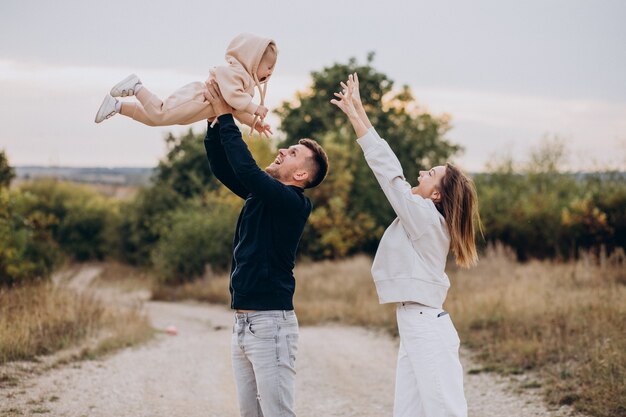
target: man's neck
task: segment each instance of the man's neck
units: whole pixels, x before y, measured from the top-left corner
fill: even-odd
[[[295,186],[299,188],[304,189],[304,185],[302,183],[293,181],[286,181],[278,180],[285,185],[290,186]]]

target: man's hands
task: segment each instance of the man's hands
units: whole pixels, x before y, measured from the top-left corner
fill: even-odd
[[[224,114],[229,114],[233,112],[233,108],[227,104],[222,96],[218,85],[213,80],[205,84],[207,88],[204,93],[205,97],[211,104],[215,112],[215,116],[216,118]]]
[[[224,114],[234,113],[234,109],[226,103],[221,94],[218,84],[212,80],[206,83],[207,88],[204,93],[206,100],[210,102],[215,112],[215,117],[210,119],[212,128],[217,122],[217,118]],[[260,120],[254,126],[254,130],[258,132],[260,136],[264,136],[268,139],[272,133],[273,135],[270,125]],[[263,106],[259,106],[259,108],[255,114],[259,112],[259,110],[263,110],[263,114],[256,114],[261,117],[261,119],[267,115],[268,109]],[[252,122],[245,121],[246,124],[252,124]]]

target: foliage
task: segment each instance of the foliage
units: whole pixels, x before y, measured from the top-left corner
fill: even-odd
[[[10,286],[40,279],[48,278],[54,266],[59,261],[59,252],[53,239],[50,229],[57,219],[38,212],[24,214],[22,207],[31,204],[34,197],[0,188],[0,286]]]
[[[531,152],[529,163],[517,164],[509,157],[490,165],[491,172],[474,176],[480,201],[480,209],[488,242],[502,242],[514,249],[518,259],[571,258],[576,257],[580,250],[592,250],[597,253],[604,245],[609,251],[619,247],[625,248],[626,217],[623,208],[626,203],[626,183],[621,173],[601,173],[578,175],[561,172],[566,153],[562,142],[558,140],[546,140]]]
[[[206,211],[198,201],[215,197],[219,203],[223,200],[219,196],[224,189],[210,171],[203,143],[204,135],[195,135],[191,131],[179,137],[168,136],[167,141],[169,149],[167,156],[159,163],[151,186],[140,190],[133,200],[122,205],[120,222],[117,227],[117,257],[121,260],[137,265],[154,265],[154,252],[168,251],[167,247],[172,239],[163,235],[173,231],[184,234],[183,228],[187,225],[191,228],[190,220],[181,218],[185,216],[197,218],[191,211],[192,207],[207,215]],[[260,166],[268,165],[273,158],[274,153],[268,141],[261,140],[256,136],[252,137],[244,136],[250,150]],[[179,266],[164,273],[168,280],[174,279],[172,274],[178,274],[176,279],[180,279],[185,267]],[[224,235],[230,238],[226,247],[229,251],[232,238],[232,229]],[[204,228],[208,227],[206,220],[201,218]],[[180,220],[184,221],[184,225],[174,224]],[[198,268],[193,266],[193,273],[197,274]],[[223,259],[216,262],[222,266]],[[206,250],[197,253],[206,255]],[[167,242],[159,243],[163,237]],[[167,259],[170,264],[175,260]]]
[[[159,162],[152,181],[156,187],[167,188],[178,194],[182,198],[188,198],[199,195],[208,190],[214,190],[218,188],[219,184],[213,176],[208,163],[204,149],[203,134],[196,134],[190,129],[187,133],[177,137],[169,133],[165,140],[168,150],[165,158]]]
[[[303,240],[303,248],[307,249],[307,255],[317,258],[339,257],[360,251],[374,252],[383,229],[395,217],[375,178],[366,164],[345,116],[329,102],[349,73],[358,72],[361,86],[361,95],[366,111],[377,130],[389,143],[401,162],[405,177],[410,180],[416,178],[420,169],[444,163],[449,157],[460,151],[460,147],[449,142],[444,136],[451,127],[448,115],[434,116],[421,109],[406,86],[396,92],[392,80],[372,66],[374,54],[370,53],[366,65],[359,65],[355,59],[350,59],[347,64],[338,63],[311,73],[312,85],[305,91],[297,93],[295,100],[284,102],[276,112],[281,117],[281,129],[286,137],[280,146],[287,146],[304,137],[310,137],[317,140],[326,148],[331,164],[329,175],[325,182],[310,194],[316,208],[311,217],[311,224]]]
[[[38,216],[49,219],[51,236],[64,253],[79,261],[94,259],[103,259],[109,250],[110,246],[109,238],[111,234],[110,225],[113,224],[118,215],[117,205],[107,198],[95,191],[85,186],[61,182],[49,179],[43,179],[26,183],[19,187],[19,192],[33,197],[20,209],[25,216]]]
[[[9,165],[8,159],[4,150],[0,150],[0,188],[7,188],[10,184],[15,175],[14,169]]]
[[[353,195],[352,191],[355,187],[355,173],[351,168],[361,156],[354,152],[350,151],[349,145],[336,133],[329,133],[324,137],[325,149],[329,158],[333,163],[332,172],[322,185],[312,191],[311,195],[317,203],[317,207],[312,213],[301,244],[301,252],[314,259],[344,257],[358,252],[365,251],[374,246],[382,234],[383,228],[377,224],[375,219],[371,214],[361,211],[353,203]]]
[[[207,264],[221,271],[230,266],[233,235],[238,213],[242,205],[242,200],[229,194],[224,193],[208,194],[204,196],[188,200],[183,205],[169,213],[167,220],[163,222],[160,232],[161,237],[154,247],[152,253],[152,261],[161,283],[168,285],[179,284],[192,280],[203,274]]]
[[[172,189],[164,185],[155,185],[148,188],[144,188],[139,191],[133,200],[123,203],[120,208],[121,215],[117,228],[118,241],[116,247],[115,257],[125,262],[136,265],[150,265],[150,253],[160,237],[161,224],[167,217],[168,213],[183,203],[184,199]]]

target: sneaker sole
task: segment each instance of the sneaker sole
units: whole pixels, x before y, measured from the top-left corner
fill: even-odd
[[[136,80],[136,83],[141,82],[136,74],[132,74],[127,77],[118,83],[111,89],[110,94],[113,97],[126,97],[134,95],[134,90],[127,87],[125,91],[122,87],[126,84],[133,80]]]
[[[111,117],[117,113],[115,110],[115,100],[112,96],[107,94],[104,99],[96,115],[95,119],[95,123],[99,123]],[[108,111],[106,110],[113,108],[113,111]]]

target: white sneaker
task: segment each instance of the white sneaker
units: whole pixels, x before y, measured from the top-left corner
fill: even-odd
[[[135,93],[135,89],[136,85],[141,83],[141,82],[138,76],[134,74],[132,74],[127,77],[118,83],[111,89],[110,93],[112,97],[122,97],[133,96]]]
[[[96,123],[99,123],[117,114],[117,111],[115,110],[116,104],[118,100],[111,96],[112,95],[107,94],[104,99],[96,115],[95,120]]]

